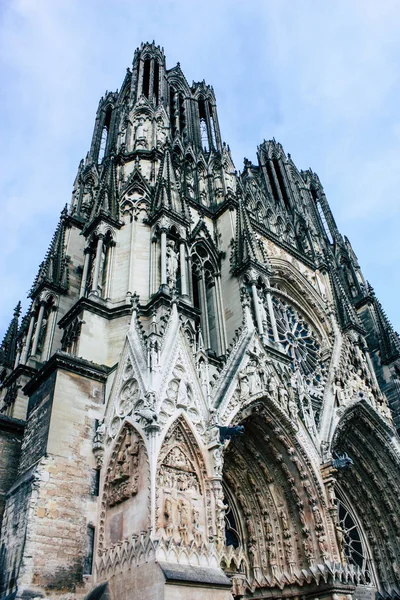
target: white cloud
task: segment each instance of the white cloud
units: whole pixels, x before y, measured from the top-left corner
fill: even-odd
[[[77,166],[89,147],[98,100],[105,90],[119,88],[137,45],[152,38],[164,47],[170,68],[179,60],[189,81],[204,79],[215,87],[223,138],[230,144],[239,169],[243,155],[255,160],[256,146],[265,138],[277,137],[301,169],[311,166],[320,176],[340,226],[353,242],[361,263],[371,281],[380,280],[378,293],[399,329],[400,319],[391,300],[400,290],[395,275],[386,282],[380,279],[389,263],[394,274],[400,258],[397,236],[398,212],[400,121],[396,112],[399,95],[400,8],[396,0],[378,3],[374,0],[323,2],[315,0],[288,3],[272,0],[203,2],[192,0],[148,2],[116,0],[11,0],[3,2],[0,29],[0,64],[2,80],[2,130],[5,141],[0,148],[1,221],[7,224],[3,233],[3,251],[0,260],[0,280],[6,282],[0,303],[0,330],[7,326],[14,305],[28,290],[46,250],[60,210],[69,199]],[[369,236],[376,240],[372,248]]]

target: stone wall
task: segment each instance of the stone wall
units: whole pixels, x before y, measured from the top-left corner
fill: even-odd
[[[21,463],[20,477],[8,500],[3,540],[7,549],[7,555],[3,554],[3,590],[12,591],[14,583],[19,580],[18,593],[48,594],[52,597],[65,593],[83,591],[85,566],[88,562],[88,526],[97,522],[97,498],[94,494],[93,483],[95,463],[91,448],[95,427],[103,402],[103,391],[101,383],[73,373],[58,370],[32,394],[27,430],[23,444],[30,461]]]
[[[4,511],[6,494],[14,482],[16,477],[20,455],[22,437],[24,424],[22,421],[1,415],[0,416],[0,534],[1,532],[1,524]]]

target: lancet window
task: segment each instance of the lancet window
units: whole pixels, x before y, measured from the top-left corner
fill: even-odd
[[[321,221],[322,227],[331,245],[332,243],[333,245],[333,238],[330,230],[328,224],[326,217],[316,191],[314,188],[311,188],[311,193],[314,201]]]
[[[98,158],[98,163],[101,163],[105,156],[106,152],[108,139],[109,135],[111,119],[111,109],[108,109],[106,113],[102,129],[100,143]]]
[[[152,255],[151,263],[152,267],[151,282],[151,294],[155,293],[160,286],[168,286],[170,290],[175,289],[179,295],[188,296],[187,257],[186,241],[180,235],[175,226],[170,228],[163,228],[155,232],[151,249]]]
[[[85,250],[85,256],[81,286],[81,296],[86,295],[93,294],[102,298],[107,298],[110,293],[111,271],[112,257],[114,244],[113,237],[110,231],[94,234],[89,244]]]
[[[170,119],[172,131],[172,138],[178,133],[183,134],[186,128],[186,115],[184,97],[182,92],[177,92],[173,86],[170,86],[169,106],[170,108]]]
[[[143,61],[142,74],[142,92],[144,96],[150,99],[154,99],[156,105],[158,105],[160,94],[160,66],[158,61],[154,58],[147,58]]]
[[[342,499],[338,495],[337,506],[337,521],[338,525],[337,530],[339,540],[338,540],[347,563],[359,569],[360,573],[363,577],[363,583],[371,583],[373,578],[372,560],[369,556],[366,540],[363,532],[359,524],[349,505]]]
[[[205,100],[204,98],[200,98],[198,102],[199,112],[200,135],[201,145],[206,152],[209,152],[211,148],[215,149],[217,144],[216,139],[216,131],[214,110],[210,102]]]
[[[192,297],[194,306],[200,311],[200,321],[203,341],[206,348],[214,351],[219,355],[223,354],[225,345],[224,340],[224,329],[220,282],[220,277],[215,265],[215,263],[208,250],[203,244],[196,244],[193,249],[191,257],[192,271]]]

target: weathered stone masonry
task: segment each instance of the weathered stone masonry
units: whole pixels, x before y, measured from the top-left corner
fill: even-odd
[[[264,140],[257,150],[257,165],[245,158],[242,172],[236,171],[228,146],[222,141],[214,90],[204,82],[188,84],[179,64],[168,70],[163,50],[153,44],[141,44],[118,92],[107,92],[99,103],[90,150],[78,169],[70,205],[65,208],[30,292],[31,306],[23,318],[19,303],[0,348],[0,598],[151,600],[298,598],[328,600],[394,599],[400,596],[400,441],[400,341],[360,267],[349,240],[339,232],[319,177],[312,170],[300,171],[278,142]]]

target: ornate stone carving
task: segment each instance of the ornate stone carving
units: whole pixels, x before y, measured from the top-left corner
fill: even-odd
[[[107,471],[105,487],[105,492],[107,504],[110,508],[137,494],[138,490],[139,464],[139,457],[140,447],[137,435],[129,428],[125,428],[121,434],[114,451],[113,456]]]

